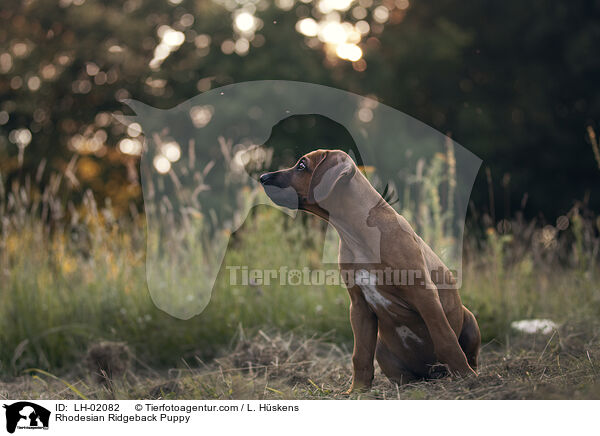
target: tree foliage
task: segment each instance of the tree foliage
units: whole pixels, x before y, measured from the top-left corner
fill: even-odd
[[[160,108],[169,108],[203,91],[236,82],[263,79],[301,80],[340,88],[375,98],[447,133],[483,159],[495,184],[497,219],[520,206],[522,196],[528,192],[527,214],[553,216],[565,211],[575,199],[588,197],[593,208],[600,206],[597,188],[600,175],[585,133],[588,126],[595,127],[600,117],[600,98],[597,84],[600,60],[594,50],[600,43],[600,2],[581,0],[564,3],[543,0],[465,3],[454,0],[409,1],[277,0],[237,1],[183,0],[59,0],[4,0],[0,8],[0,170],[5,181],[36,174],[41,161],[60,171],[73,170],[69,183],[92,188],[99,197],[110,196],[125,207],[130,200],[139,201],[135,170],[136,157],[122,152],[118,143],[128,135],[126,128],[111,117],[114,112],[127,111],[119,101],[129,96]],[[311,18],[317,22],[368,23],[368,29],[349,45],[360,47],[360,58],[353,47],[348,53],[298,27],[298,21]],[[473,194],[478,205],[487,204],[488,190],[483,171]]]

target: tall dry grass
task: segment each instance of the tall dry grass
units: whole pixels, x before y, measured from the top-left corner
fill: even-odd
[[[155,307],[146,288],[145,261],[146,234],[143,214],[133,206],[129,214],[117,214],[109,201],[98,205],[91,190],[85,192],[80,203],[72,203],[70,191],[76,182],[73,173],[45,175],[42,166],[35,175],[26,175],[8,186],[0,183],[0,375],[14,376],[31,367],[58,372],[79,362],[90,343],[105,340],[125,342],[133,349],[138,360],[153,368],[178,366],[195,357],[210,359],[227,347],[240,331],[291,331],[300,335],[327,334],[331,341],[346,347],[351,341],[346,291],[339,286],[230,286],[228,272],[223,266],[208,307],[201,315],[187,321],[172,318]],[[493,224],[490,218],[474,216],[466,235],[462,297],[478,318],[485,341],[503,341],[511,334],[510,322],[521,318],[550,318],[557,322],[596,320],[600,314],[600,294],[598,266],[600,220],[579,204],[549,225],[519,217]],[[321,268],[322,223],[310,217],[300,223],[269,207],[258,207],[232,238],[224,265],[245,265],[262,270],[282,266]],[[443,245],[449,218],[441,213],[440,199],[453,184],[451,149],[446,156],[440,155],[427,166],[429,174],[416,171],[413,181],[427,199],[419,210],[422,229]],[[304,231],[304,226],[310,226],[314,231]]]

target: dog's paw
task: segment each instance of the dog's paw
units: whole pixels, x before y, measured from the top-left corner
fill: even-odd
[[[366,385],[354,384],[350,387],[350,388],[342,393],[342,395],[347,396],[354,394],[366,393],[366,392],[370,391],[371,387]]]
[[[339,395],[343,397],[349,397],[353,395],[359,394],[365,392],[365,390],[359,389],[357,389],[353,387],[352,387],[347,390],[340,392],[340,394]]]
[[[478,374],[469,366],[466,367],[468,368],[463,368],[459,370],[453,371],[452,370],[452,374],[456,377],[463,378],[473,377],[478,377]]]

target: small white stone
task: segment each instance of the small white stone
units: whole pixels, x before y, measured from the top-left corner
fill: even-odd
[[[541,333],[546,335],[550,333],[558,328],[557,324],[552,321],[548,319],[531,319],[525,320],[515,321],[511,323],[511,327],[516,330],[525,333],[530,334]]]

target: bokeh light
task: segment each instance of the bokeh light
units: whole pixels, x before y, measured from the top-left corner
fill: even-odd
[[[236,29],[241,32],[248,32],[252,31],[255,27],[255,17],[249,13],[244,11],[236,15],[234,22]]]
[[[353,44],[341,44],[337,46],[336,53],[340,58],[354,62],[359,60],[362,56],[362,50],[357,45]]]
[[[179,144],[173,141],[169,141],[171,142],[164,143],[161,148],[161,153],[167,158],[169,162],[175,162],[179,160],[181,156],[181,150]]]
[[[153,164],[156,170],[161,174],[165,174],[169,172],[171,168],[171,164],[169,160],[164,156],[160,154],[154,157]]]
[[[181,45],[185,42],[185,34],[174,29],[167,25],[161,25],[157,30],[157,34],[161,39],[160,43],[155,47],[154,56],[148,65],[155,70],[160,68],[165,59],[173,52],[178,50]]]
[[[32,138],[32,134],[30,130],[26,128],[23,128],[14,130],[9,133],[9,140],[20,148],[24,148],[31,142]]]
[[[142,143],[138,139],[124,138],[119,143],[119,149],[122,153],[130,155],[134,155],[138,156],[141,155],[142,149]]]
[[[319,30],[319,26],[316,21],[312,18],[304,18],[296,23],[296,30],[300,33],[306,36],[312,37],[317,36]]]

